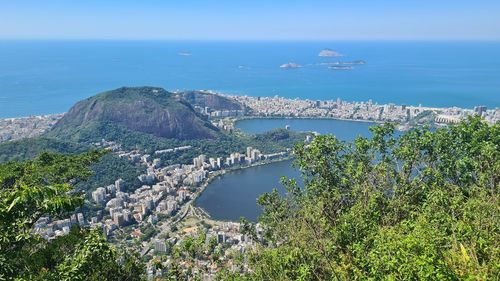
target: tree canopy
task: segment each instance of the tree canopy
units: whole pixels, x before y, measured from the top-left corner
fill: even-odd
[[[305,187],[298,187],[294,179],[283,179],[288,193],[282,197],[276,190],[260,197],[258,201],[265,210],[259,220],[265,232],[264,241],[248,255],[250,274],[224,273],[221,279],[284,280],[497,280],[500,276],[500,234],[499,230],[500,206],[498,200],[500,169],[500,124],[489,125],[478,117],[468,119],[457,125],[437,129],[417,128],[396,137],[394,133],[394,126],[389,124],[372,128],[372,139],[360,137],[350,143],[342,142],[330,135],[316,137],[311,144],[300,144],[295,148],[296,166],[302,171]]]
[[[101,157],[104,152],[92,151],[80,155],[72,156],[49,153],[43,153],[34,159],[26,162],[11,162],[0,165],[0,280],[138,280],[143,270],[133,255],[121,256],[117,250],[107,243],[99,230],[81,229],[77,227],[73,228],[69,235],[57,238],[50,243],[33,233],[33,226],[37,220],[46,215],[50,215],[57,218],[67,216],[83,203],[83,195],[74,192],[73,186],[91,175],[89,165]]]

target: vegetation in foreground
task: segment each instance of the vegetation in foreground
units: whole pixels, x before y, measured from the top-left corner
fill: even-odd
[[[288,192],[286,196],[281,196],[275,191],[261,196],[258,201],[265,208],[260,220],[265,230],[265,240],[252,252],[247,255],[250,274],[224,272],[218,277],[225,280],[473,280],[498,280],[500,276],[500,205],[498,200],[500,173],[500,124],[490,126],[478,118],[471,118],[457,125],[432,131],[424,128],[415,129],[396,139],[392,125],[372,127],[373,139],[358,138],[352,143],[344,143],[331,136],[319,136],[309,145],[298,145],[295,150],[297,157],[296,164],[302,171],[306,187],[300,189],[294,180],[284,179]]]
[[[62,217],[73,211],[83,203],[83,197],[73,190],[74,185],[91,175],[91,170],[87,167],[102,156],[102,152],[90,152],[76,156],[67,156],[45,153],[32,160],[24,162],[11,162],[0,165],[0,280],[139,280],[144,271],[144,266],[140,264],[134,254],[122,254],[113,246],[107,243],[99,230],[93,230],[73,228],[69,235],[57,238],[53,241],[49,242],[33,234],[33,226],[40,217],[47,214]]]
[[[392,125],[373,127],[371,139],[361,137],[350,143],[341,142],[333,136],[319,136],[310,145],[300,144],[295,147],[297,165],[303,173],[305,187],[298,187],[294,179],[283,179],[288,191],[283,197],[276,191],[261,196],[258,201],[265,208],[260,220],[265,235],[255,249],[240,257],[250,271],[224,269],[217,278],[224,280],[497,280],[500,273],[500,236],[499,225],[500,209],[498,199],[500,168],[500,124],[489,126],[478,118],[471,118],[457,125],[432,131],[424,128],[413,129],[396,139]],[[91,175],[89,165],[101,157],[100,153],[92,152],[76,156],[64,156],[45,153],[33,160],[19,163],[11,162],[0,166],[0,279],[57,280],[140,280],[144,268],[133,255],[125,255],[105,241],[97,230],[72,229],[71,234],[48,243],[32,234],[33,223],[44,214],[63,216],[80,206],[82,199],[79,194],[72,192],[74,185]],[[178,267],[168,268],[169,278],[174,280],[194,278]],[[255,228],[245,221],[243,231],[255,237]],[[186,255],[193,251],[185,244]]]

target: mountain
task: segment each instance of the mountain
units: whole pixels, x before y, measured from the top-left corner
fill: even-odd
[[[236,101],[226,97],[220,95],[207,92],[199,91],[187,91],[179,94],[188,102],[194,106],[198,106],[203,108],[208,107],[213,110],[244,110],[245,108],[243,105]]]
[[[219,131],[204,116],[196,112],[190,104],[180,95],[168,92],[162,88],[152,87],[124,87],[105,92],[78,102],[65,114],[47,134],[47,136],[74,140],[79,141],[81,137],[88,140],[104,138],[106,134],[116,131],[129,131],[133,133],[149,134],[161,138],[169,138],[181,140],[206,139],[212,139],[218,137]]]

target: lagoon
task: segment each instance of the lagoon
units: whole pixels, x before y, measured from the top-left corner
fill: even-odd
[[[244,217],[252,221],[256,221],[258,216],[262,212],[256,202],[258,197],[264,193],[272,191],[273,188],[277,188],[282,194],[286,191],[279,181],[280,177],[283,176],[290,178],[300,178],[300,171],[291,167],[292,159],[283,161],[231,171],[214,179],[196,201],[196,206],[202,208],[210,214],[212,218],[217,220],[238,221],[240,217]]]
[[[376,123],[368,122],[330,119],[323,119],[313,118],[309,119],[289,118],[257,118],[253,119],[245,119],[236,122],[235,127],[247,133],[254,134],[261,133],[278,128],[284,128],[288,125],[290,130],[302,132],[307,131],[317,132],[321,134],[333,134],[338,138],[342,140],[352,140],[359,135],[367,137],[369,134],[369,127],[376,125]]]
[[[255,222],[262,210],[256,203],[257,198],[263,193],[272,191],[276,187],[282,194],[286,190],[280,183],[280,177],[284,177],[300,179],[300,171],[292,167],[292,160],[278,162],[231,171],[213,180],[196,201],[195,205],[202,208],[210,214],[213,219],[219,220],[238,221],[241,216]],[[296,119],[276,118],[274,119],[250,119],[238,121],[236,127],[248,133],[258,133],[276,128],[281,128],[289,124],[291,130],[304,131],[316,131],[323,134],[334,133],[340,140],[351,141],[358,135],[365,136],[371,135],[368,128],[375,123],[326,119]]]

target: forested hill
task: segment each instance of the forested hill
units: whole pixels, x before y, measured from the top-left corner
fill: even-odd
[[[144,133],[163,138],[188,139],[212,139],[218,137],[219,131],[203,116],[194,111],[193,107],[180,96],[160,88],[150,87],[123,87],[114,90],[102,93],[79,102],[71,108],[67,114],[56,124],[48,134],[49,136],[66,139],[74,139],[75,135],[84,135],[101,134],[94,129],[104,130],[108,127],[120,127],[133,132]]]
[[[186,91],[179,94],[184,98],[184,99],[192,105],[203,107],[208,107],[214,110],[244,110],[245,108],[243,105],[236,101],[217,94],[210,93],[201,91]]]

